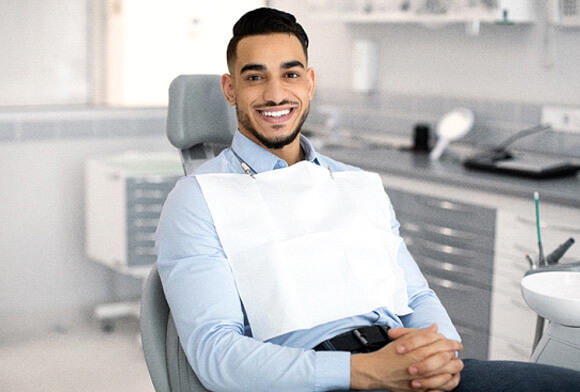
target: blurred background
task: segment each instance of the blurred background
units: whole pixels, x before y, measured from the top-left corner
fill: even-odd
[[[112,217],[90,227],[88,220],[88,162],[99,162],[96,177],[110,170],[126,182],[144,175],[138,160],[153,153],[178,157],[164,136],[168,84],[178,74],[226,73],[225,50],[233,24],[246,10],[265,5],[293,12],[310,36],[310,64],[317,72],[317,93],[308,127],[324,127],[329,107],[340,111],[341,127],[408,138],[417,122],[433,125],[448,109],[467,105],[476,113],[476,124],[468,139],[475,145],[490,145],[524,128],[540,122],[544,106],[580,107],[580,7],[578,1],[534,0],[450,0],[446,1],[378,0],[335,1],[329,0],[213,0],[3,0],[0,5],[0,222],[0,368],[0,391],[52,390],[109,391],[152,390],[139,347],[134,307],[113,308],[110,319],[97,312],[102,304],[137,303],[148,262],[131,261],[126,252],[127,242],[117,243],[111,233],[126,233],[126,217]],[[580,144],[577,133],[530,139],[528,149],[579,158]],[[170,157],[160,175],[170,184],[180,173],[179,162]],[[119,247],[120,257],[86,251],[91,240],[98,248]],[[104,186],[112,205],[126,195],[120,190]],[[152,258],[150,250],[140,254]],[[109,157],[124,156],[120,161]]]

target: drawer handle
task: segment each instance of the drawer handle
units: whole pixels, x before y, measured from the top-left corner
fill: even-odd
[[[448,200],[440,200],[426,199],[421,201],[421,203],[430,207],[436,208],[444,210],[465,213],[474,213],[475,211],[472,206],[468,207],[462,205]]]
[[[162,210],[163,206],[162,204],[136,204],[133,206],[134,212],[139,213],[153,213],[160,214]]]
[[[470,268],[465,266],[443,261],[432,259],[428,259],[429,264],[442,271],[454,272],[459,273],[466,276],[478,276],[482,274],[482,272],[478,270]]]
[[[134,222],[134,226],[140,228],[156,228],[159,222],[159,219],[135,219]]]
[[[140,242],[155,242],[155,233],[153,232],[139,232],[134,235],[134,240]]]
[[[446,279],[435,277],[431,275],[426,275],[430,281],[437,285],[445,288],[467,293],[471,292],[471,288],[463,284],[462,284]]]
[[[401,224],[402,229],[409,232],[416,233],[426,232],[445,236],[447,237],[456,238],[473,241],[478,239],[479,237],[469,232],[465,231],[460,231],[449,227],[443,226],[434,225],[426,223],[421,223],[421,225],[414,223],[408,222],[402,223]]]
[[[420,246],[426,249],[442,253],[451,255],[455,255],[469,257],[475,257],[476,255],[474,251],[470,249],[465,249],[448,245],[443,245],[426,240],[421,240],[421,244]],[[405,241],[407,245],[412,247],[415,242],[416,241],[412,238],[407,237]]]
[[[156,256],[156,251],[154,247],[136,247],[134,250],[134,254],[138,255],[139,256]]]
[[[170,184],[176,181],[178,177],[158,176],[145,176],[147,177],[142,177],[136,178],[132,181],[137,184]]]
[[[135,190],[132,194],[134,198],[141,199],[139,198],[156,199],[165,199],[168,193],[160,190]]]

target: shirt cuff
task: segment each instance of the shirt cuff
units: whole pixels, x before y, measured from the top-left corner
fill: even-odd
[[[350,390],[350,352],[334,351],[317,351],[315,358],[316,391],[341,390]]]

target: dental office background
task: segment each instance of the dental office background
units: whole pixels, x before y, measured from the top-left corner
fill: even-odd
[[[182,73],[225,73],[225,49],[233,22],[246,10],[267,3],[259,1],[47,0],[7,0],[0,2],[0,298],[0,343],[74,326],[91,318],[95,305],[139,294],[141,282],[118,274],[88,258],[85,253],[84,170],[86,160],[128,151],[174,151],[165,138],[167,88],[172,77]],[[476,126],[468,136],[470,142],[480,145],[497,143],[519,130],[539,124],[544,105],[580,107],[580,16],[563,23],[554,12],[556,1],[505,1],[521,20],[503,23],[467,19],[443,24],[427,19],[372,18],[374,14],[424,7],[424,14],[452,14],[456,8],[471,1],[382,1],[278,0],[266,4],[293,12],[311,37],[310,64],[317,72],[317,91],[309,127],[325,123],[316,108],[332,107],[340,112],[341,128],[411,138],[415,123],[434,124],[447,111],[458,106],[470,107],[476,114]],[[527,148],[580,158],[580,135],[564,133],[532,139]]]

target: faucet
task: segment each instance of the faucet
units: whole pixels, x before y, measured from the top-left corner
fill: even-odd
[[[575,242],[574,238],[571,237],[560,245],[552,252],[547,257],[543,258],[539,256],[537,257],[527,254],[526,253],[526,258],[530,264],[530,270],[525,274],[528,275],[536,272],[553,271],[565,271],[576,270],[580,271],[580,261],[572,263],[558,264],[559,261],[568,250]]]

